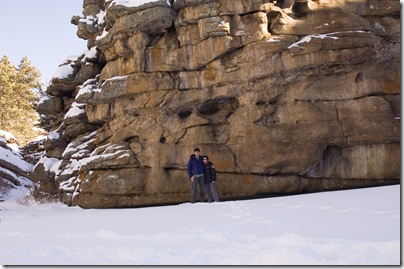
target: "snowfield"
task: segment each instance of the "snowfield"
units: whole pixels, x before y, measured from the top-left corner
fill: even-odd
[[[17,203],[18,198],[10,199],[0,203],[0,262],[4,265],[400,265],[400,185],[388,186],[260,199],[214,203],[193,204],[187,203],[170,206],[124,209],[85,209],[58,204],[32,204],[28,206]]]

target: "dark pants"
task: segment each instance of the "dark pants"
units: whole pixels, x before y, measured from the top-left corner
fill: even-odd
[[[199,184],[200,194],[200,201],[203,202],[205,201],[205,193],[204,180],[204,176],[203,174],[194,177],[194,180],[192,184],[192,192],[191,203],[195,203],[196,201],[196,195],[198,186]]]
[[[220,201],[218,195],[215,183],[213,182],[205,182],[205,190],[207,193],[208,197],[208,201],[209,203],[215,201],[215,202],[219,202]]]

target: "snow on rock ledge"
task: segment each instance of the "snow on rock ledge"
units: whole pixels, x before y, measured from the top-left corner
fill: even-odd
[[[6,197],[10,190],[17,190],[21,192],[27,192],[29,188],[34,186],[34,184],[29,178],[31,173],[33,169],[33,165],[25,161],[20,153],[17,145],[13,143],[8,143],[11,141],[17,141],[13,135],[5,131],[1,130],[0,139],[0,198]]]

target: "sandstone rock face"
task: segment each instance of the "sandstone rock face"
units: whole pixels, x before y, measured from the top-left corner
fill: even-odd
[[[43,190],[59,194],[63,203],[89,208],[128,207],[189,202],[191,185],[186,172],[187,161],[194,148],[199,147],[215,164],[218,174],[217,189],[222,200],[342,189],[400,183],[400,5],[398,1],[277,0],[194,0],[154,1],[138,6],[128,6],[125,1],[84,1],[83,16],[72,17],[72,23],[78,26],[77,36],[88,40],[89,53],[63,63],[60,68],[70,68],[68,75],[54,78],[47,90],[49,97],[39,104],[38,111],[58,117],[45,145],[45,153],[35,167],[34,175]]]

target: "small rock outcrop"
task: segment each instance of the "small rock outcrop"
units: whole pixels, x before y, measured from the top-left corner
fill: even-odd
[[[18,189],[25,192],[20,195],[21,196],[25,195],[29,190],[29,189],[34,187],[34,184],[31,179],[30,174],[32,172],[34,165],[24,160],[24,158],[20,152],[19,147],[19,143],[17,139],[11,134],[5,131],[0,130],[0,201],[6,198],[11,191]]]
[[[190,200],[190,185],[186,170],[187,161],[194,148],[199,147],[214,163],[218,172],[218,190],[221,200],[312,192],[400,183],[400,5],[399,1],[271,0],[205,0],[152,1],[132,7],[129,1],[84,0],[83,15],[73,17],[71,22],[78,26],[77,36],[88,41],[88,52],[62,63],[47,89],[48,96],[40,101],[38,111],[55,117],[53,129],[44,145],[45,153],[36,165],[33,174],[42,191],[59,194],[63,203],[89,208],[124,207],[143,206],[186,202]]]

